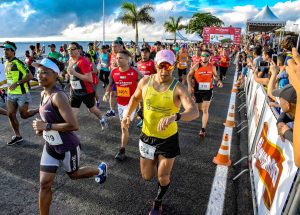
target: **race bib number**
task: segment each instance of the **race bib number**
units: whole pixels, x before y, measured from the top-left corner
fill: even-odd
[[[120,97],[130,97],[130,91],[129,87],[117,87],[117,95]]]
[[[202,82],[200,83],[199,84],[199,88],[197,89],[202,90],[210,90],[210,82]]]
[[[62,140],[58,131],[51,130],[49,131],[43,131],[43,136],[44,140],[48,142],[51,145],[59,145],[63,144]]]
[[[70,81],[71,83],[72,89],[78,90],[83,88],[82,87],[80,81]]]
[[[181,66],[187,66],[187,62],[181,62]]]
[[[155,154],[156,148],[147,144],[140,140],[139,141],[139,148],[141,156],[148,159],[154,160],[154,156]]]

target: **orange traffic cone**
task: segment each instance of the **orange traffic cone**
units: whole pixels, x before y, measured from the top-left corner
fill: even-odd
[[[223,123],[224,126],[233,128],[234,126],[235,128],[235,118],[234,120],[235,114],[235,107],[236,106],[232,105],[229,112],[225,123]]]
[[[218,156],[214,157],[213,162],[218,165],[230,166],[231,164],[231,160],[229,158],[229,145],[228,140],[229,142],[228,134],[225,134],[224,139],[222,142],[217,155]]]

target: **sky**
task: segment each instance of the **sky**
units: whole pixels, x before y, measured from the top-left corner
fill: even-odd
[[[86,41],[93,40],[103,40],[103,21],[102,17],[103,5],[103,0],[22,0],[1,0],[0,3],[0,41],[10,40],[15,41],[55,41],[82,40]],[[160,40],[164,36],[171,36],[163,30],[163,24],[171,16],[177,17],[182,15],[184,18],[181,24],[187,24],[192,15],[197,12],[209,12],[218,17],[228,26],[241,27],[244,31],[247,19],[254,16],[267,4],[276,15],[281,19],[287,21],[286,29],[300,32],[300,0],[293,0],[289,1],[281,0],[233,0],[229,1],[219,0],[188,0],[166,1],[156,0],[152,1],[136,0],[131,0],[139,7],[149,2],[155,9],[151,14],[155,19],[155,24],[151,25],[140,25],[139,30],[140,40],[153,41]],[[121,12],[120,6],[123,0],[105,0],[105,22],[106,30],[105,39],[110,42],[120,35],[124,41],[135,40],[135,31],[131,26],[127,26],[115,20],[120,16]]]

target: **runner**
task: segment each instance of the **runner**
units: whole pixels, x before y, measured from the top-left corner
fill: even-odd
[[[51,189],[55,178],[57,169],[61,164],[68,175],[72,180],[96,176],[95,181],[101,184],[105,182],[107,175],[107,165],[103,162],[100,163],[98,167],[83,167],[79,168],[80,158],[80,141],[78,137],[73,131],[78,130],[79,126],[76,118],[68,101],[67,95],[56,86],[56,81],[61,70],[63,70],[64,65],[53,58],[45,58],[39,63],[33,63],[38,69],[39,84],[45,89],[41,94],[40,113],[41,119],[34,120],[32,125],[37,135],[43,135],[45,143],[40,163],[40,182],[39,203],[40,215],[48,215],[49,213],[52,197],[52,193]]]
[[[223,86],[222,82],[218,79],[218,75],[216,71],[216,67],[209,63],[210,57],[210,52],[207,50],[202,50],[201,56],[202,60],[201,64],[198,63],[193,66],[188,74],[187,80],[188,84],[188,89],[189,93],[193,94],[198,104],[199,111],[203,112],[202,119],[202,128],[199,133],[199,137],[205,137],[206,133],[206,126],[208,121],[209,115],[209,108],[211,101],[213,97],[213,79],[216,78],[218,88]],[[196,83],[194,87],[192,84],[192,78],[194,78]]]
[[[145,77],[139,82],[138,87],[134,94],[131,98],[128,106],[128,110],[125,114],[122,123],[123,129],[128,129],[130,122],[130,117],[134,112],[140,101],[143,100],[144,106],[144,114],[145,118],[139,143],[140,153],[140,161],[141,173],[144,180],[150,181],[155,175],[156,161],[157,165],[158,191],[149,215],[162,214],[162,199],[170,185],[170,177],[172,169],[176,156],[180,154],[177,121],[181,119],[183,121],[190,121],[197,118],[200,115],[195,104],[194,104],[185,87],[175,79],[172,75],[174,69],[174,65],[176,61],[175,56],[171,50],[163,50],[157,53],[155,60],[156,61],[157,73],[149,77]],[[179,114],[181,103],[186,111]]]
[[[112,46],[112,51],[110,65],[110,71],[111,71],[116,68],[118,68],[117,59],[117,53],[120,51],[125,50],[124,48],[124,44],[121,38],[117,38],[117,40],[113,41]],[[114,117],[115,115],[115,110],[117,93],[116,92],[116,86],[113,86],[111,91],[109,95],[109,100],[110,110],[107,111],[106,116],[109,117]]]
[[[104,97],[105,101],[108,95],[111,91],[114,84],[116,85],[117,93],[117,97],[118,113],[121,122],[125,112],[128,108],[128,103],[131,97],[136,89],[138,80],[138,72],[134,69],[129,66],[129,61],[131,54],[127,50],[123,50],[117,53],[117,58],[118,68],[112,69],[110,77],[110,82],[107,88]],[[122,127],[121,146],[118,152],[115,157],[118,161],[122,161],[126,159],[125,151],[125,147],[126,147],[128,143],[129,133],[128,128]],[[133,120],[135,113],[136,112],[132,112],[130,119]]]
[[[184,44],[183,44],[176,58],[178,71],[179,81],[182,82],[182,83],[184,86],[186,82],[186,78],[188,63],[189,57],[187,51],[187,46]]]
[[[7,105],[7,114],[9,118],[10,122],[15,134],[7,144],[8,145],[13,145],[18,142],[22,142],[23,140],[22,136],[20,135],[19,124],[18,120],[16,116],[18,109],[20,114],[21,118],[26,119],[33,116],[39,112],[39,109],[28,110],[29,104],[31,100],[31,96],[28,90],[27,82],[33,78],[31,73],[22,61],[15,57],[15,53],[17,48],[14,42],[7,41],[2,45],[0,47],[4,49],[4,55],[7,60],[5,63],[5,74],[7,82],[8,87],[7,98],[6,107]]]
[[[222,81],[226,79],[226,73],[229,67],[230,62],[228,61],[230,61],[225,49],[224,47],[220,57],[220,61],[219,65],[220,71],[220,80]]]
[[[101,116],[100,110],[96,107],[95,102],[95,92],[92,85],[93,81],[90,63],[82,56],[80,56],[79,44],[75,42],[71,42],[68,49],[70,57],[69,64],[67,71],[70,76],[71,89],[70,96],[70,101],[72,109],[77,119],[80,108],[82,102],[84,103],[91,113],[93,113],[99,120],[102,130],[108,127],[106,118]]]
[[[137,63],[137,67],[139,71],[140,72],[141,72],[143,76],[149,76],[156,73],[156,70],[154,61],[151,59],[150,58],[150,50],[147,48],[143,48],[141,51],[141,55],[142,59]],[[139,108],[138,114],[141,119],[139,123],[138,121],[137,127],[141,128],[143,123],[143,108],[142,103],[141,101]]]
[[[97,59],[97,55],[95,50],[94,49],[94,45],[91,41],[88,45],[88,49],[87,53],[90,54],[92,61],[92,63],[95,63]]]
[[[48,53],[48,57],[55,58],[57,60],[62,61],[64,57],[61,53],[56,51],[56,45],[54,44],[52,44],[47,47],[50,47],[50,52]]]
[[[194,55],[192,57],[191,67],[192,67],[197,63],[201,63],[201,53],[202,51],[200,47],[196,47],[194,53]]]
[[[99,57],[101,67],[100,72],[99,78],[103,83],[103,88],[104,88],[109,84],[110,64],[111,59],[111,55],[108,53],[107,48],[104,44],[102,47],[102,53],[100,55],[100,59]]]

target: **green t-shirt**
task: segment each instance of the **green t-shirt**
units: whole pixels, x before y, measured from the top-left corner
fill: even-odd
[[[54,51],[56,52],[49,52],[48,57],[54,58],[54,59],[58,60],[63,59],[63,55],[61,53]]]
[[[5,73],[8,87],[15,83],[21,80],[30,72],[27,66],[21,61],[17,58],[15,57],[10,61],[6,61],[5,64]],[[11,94],[24,94],[28,92],[28,87],[27,83],[23,83],[19,85],[13,90],[9,90],[9,87],[8,89],[8,93]]]

